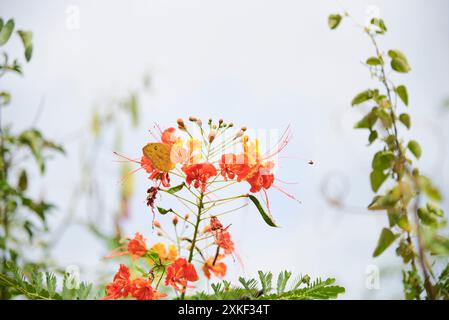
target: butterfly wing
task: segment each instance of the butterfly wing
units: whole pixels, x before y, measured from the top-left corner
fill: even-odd
[[[170,156],[171,150],[171,146],[167,144],[163,143],[148,143],[143,149],[143,154],[148,158],[149,158],[155,168],[159,170],[164,172],[168,172],[175,168],[175,164],[171,160]]]

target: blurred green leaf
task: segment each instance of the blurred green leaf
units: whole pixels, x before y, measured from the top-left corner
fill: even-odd
[[[339,25],[341,23],[342,17],[340,14],[332,14],[328,16],[328,25],[331,30],[336,29]]]
[[[351,101],[352,106],[360,104],[371,99],[375,96],[375,91],[373,90],[368,89],[359,93],[353,98],[352,103]]]
[[[408,63],[406,56],[399,50],[390,50],[389,49],[388,54],[391,58],[391,65],[392,69],[398,72],[402,73],[406,73],[410,71],[411,69]]]
[[[14,29],[14,21],[15,20],[11,19],[7,21],[7,23],[1,28],[0,35],[0,46],[3,46],[9,39]]]
[[[374,131],[371,131],[368,139],[370,145],[371,144],[378,138],[378,132],[376,130],[372,130]]]
[[[408,106],[408,101],[409,103],[408,96],[408,92],[406,86],[402,85],[399,85],[399,86],[395,88],[395,90],[399,97],[406,106]]]
[[[398,238],[399,234],[394,234],[391,230],[387,228],[383,228],[376,248],[373,253],[373,257],[376,257],[380,255]]]
[[[374,170],[381,171],[391,168],[395,157],[392,151],[379,151],[374,155],[372,163],[372,167]]]
[[[0,106],[2,105],[6,105],[10,103],[11,99],[11,96],[9,92],[3,91],[1,92],[0,93]]]
[[[414,140],[410,140],[407,146],[407,147],[418,160],[420,158],[422,154],[422,150],[418,142]]]
[[[399,117],[399,121],[405,125],[409,130],[411,126],[411,120],[409,115],[405,113],[402,113]]]
[[[379,170],[375,170],[371,172],[370,177],[371,187],[374,192],[377,192],[381,186],[386,180],[388,178],[388,174],[384,174],[383,171]]]
[[[382,64],[382,62],[380,58],[376,57],[371,57],[366,60],[366,64],[373,66],[380,65]]]
[[[384,34],[387,30],[387,28],[383,20],[384,19],[378,18],[372,18],[371,23],[373,25],[377,26],[378,28],[378,30],[376,30],[376,33],[380,34]]]
[[[27,172],[24,170],[22,170],[19,176],[18,183],[18,187],[21,191],[25,191],[27,189],[28,185],[28,181]]]
[[[359,121],[355,124],[355,128],[362,128],[371,129],[377,121],[378,117],[376,113],[376,112],[371,111],[366,115]]]
[[[32,40],[32,32],[30,31],[18,30],[17,32],[21,39],[25,49],[25,55],[26,61],[30,61],[32,54],[33,49]]]

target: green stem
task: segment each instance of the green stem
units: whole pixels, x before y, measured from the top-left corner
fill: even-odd
[[[196,244],[199,228],[201,221],[201,216],[203,207],[203,203],[204,193],[201,192],[200,196],[198,200],[198,211],[197,213],[195,227],[189,254],[188,262],[191,263],[193,258],[193,254],[196,246]],[[185,296],[185,291],[184,291],[181,296],[181,300],[184,300]]]

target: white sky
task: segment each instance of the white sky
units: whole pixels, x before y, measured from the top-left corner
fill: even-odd
[[[0,7],[3,18],[14,17],[17,27],[33,30],[34,50],[32,62],[25,66],[25,78],[11,77],[2,84],[12,91],[14,103],[3,115],[18,129],[27,126],[33,121],[40,102],[44,98],[44,108],[37,125],[49,136],[67,142],[68,156],[55,159],[50,165],[49,176],[38,182],[48,198],[65,210],[57,211],[54,218],[59,221],[67,208],[67,200],[80,173],[77,165],[79,141],[70,137],[87,123],[92,106],[135,88],[146,71],[151,73],[153,88],[144,102],[143,124],[138,132],[126,132],[124,154],[137,154],[147,137],[146,129],[155,121],[163,125],[171,125],[177,118],[196,115],[205,119],[222,117],[241,125],[265,129],[281,129],[291,124],[295,136],[286,155],[315,159],[316,165],[311,167],[299,160],[285,160],[279,174],[282,179],[300,182],[289,189],[303,202],[299,205],[273,190],[270,195],[274,214],[282,229],[274,230],[267,227],[253,208],[232,219],[234,236],[245,265],[244,271],[236,265],[231,272],[232,278],[244,272],[250,276],[260,269],[277,271],[284,269],[324,277],[333,276],[348,290],[344,298],[401,298],[400,261],[391,249],[380,259],[370,257],[381,228],[387,224],[387,217],[362,210],[372,199],[368,177],[371,158],[376,149],[366,147],[367,132],[353,130],[352,125],[363,113],[348,106],[354,94],[372,85],[368,72],[360,62],[373,53],[369,40],[349,21],[344,21],[337,31],[327,30],[327,15],[341,10],[336,1],[186,0],[156,1],[23,1],[2,0]],[[420,164],[423,171],[432,176],[447,196],[448,166],[447,156],[448,114],[441,111],[441,103],[449,94],[449,38],[448,3],[444,1],[344,1],[345,7],[363,22],[369,6],[377,6],[389,29],[387,36],[379,41],[384,49],[399,48],[406,53],[412,66],[411,74],[395,76],[398,82],[406,84],[409,88],[413,126],[412,134],[424,147],[424,154]],[[105,250],[80,228],[71,228],[54,252],[62,265],[76,264],[87,268],[83,277],[90,278],[89,267],[98,266]],[[350,205],[361,209],[348,212],[337,211],[327,205],[320,191],[322,181],[331,173],[345,176],[349,185],[346,199]],[[132,205],[133,217],[125,226],[130,235],[145,226],[147,236],[152,237],[148,222],[150,218],[143,201],[147,184],[144,175],[139,175],[136,196]],[[114,195],[118,188],[111,149],[99,149],[108,194]],[[366,268],[371,265],[394,270],[392,276],[381,276],[380,290],[370,291],[365,288]],[[80,13],[80,29],[67,28],[68,9],[74,6]],[[12,44],[10,49],[19,51],[20,45]]]

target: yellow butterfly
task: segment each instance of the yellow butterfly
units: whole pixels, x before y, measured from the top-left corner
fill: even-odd
[[[175,168],[175,164],[171,160],[171,146],[167,144],[163,143],[148,143],[143,149],[143,153],[146,157],[150,159],[154,167],[161,171],[165,172],[169,172],[171,170]]]

